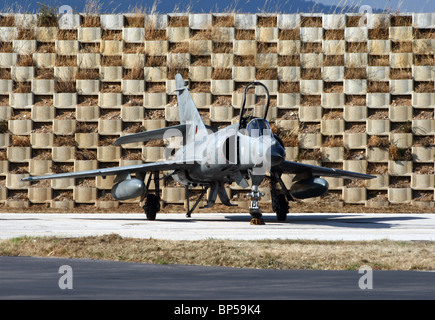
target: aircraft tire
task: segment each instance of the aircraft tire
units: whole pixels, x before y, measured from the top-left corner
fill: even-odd
[[[289,208],[287,200],[284,194],[279,194],[274,197],[273,205],[273,209],[276,214],[278,222],[279,221],[286,221],[287,215],[289,211]]]
[[[158,197],[154,194],[148,194],[145,206],[144,207],[145,213],[148,220],[154,220],[156,219],[156,215],[159,210],[159,208],[160,206]]]

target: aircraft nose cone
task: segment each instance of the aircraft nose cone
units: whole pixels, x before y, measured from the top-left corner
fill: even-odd
[[[270,155],[271,165],[274,166],[281,164],[284,161],[285,157],[285,152],[284,148],[280,145],[272,145],[270,149]]]

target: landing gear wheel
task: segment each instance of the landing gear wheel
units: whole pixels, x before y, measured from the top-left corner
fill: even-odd
[[[279,221],[285,221],[288,213],[289,212],[289,208],[287,200],[284,194],[279,194],[274,197],[273,198],[273,202],[272,204],[273,210],[276,214],[278,222]]]
[[[159,199],[155,194],[148,194],[144,208],[145,213],[148,220],[155,220],[157,212],[160,210],[160,206]]]

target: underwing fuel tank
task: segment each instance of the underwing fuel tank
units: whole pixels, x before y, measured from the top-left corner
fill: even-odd
[[[126,200],[135,198],[141,196],[145,190],[145,186],[144,182],[138,179],[126,179],[114,185],[111,190],[111,193],[114,199],[119,200]]]
[[[307,179],[301,180],[292,185],[290,189],[290,193],[294,198],[299,199],[304,199],[321,196],[327,192],[329,187],[328,183],[325,179],[319,178],[311,178]]]

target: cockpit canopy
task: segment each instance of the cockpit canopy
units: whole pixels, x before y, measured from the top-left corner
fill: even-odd
[[[247,126],[247,131],[249,136],[254,137],[259,137],[265,135],[269,135],[273,136],[271,128],[268,122],[268,121],[263,118],[258,118],[250,121]]]

